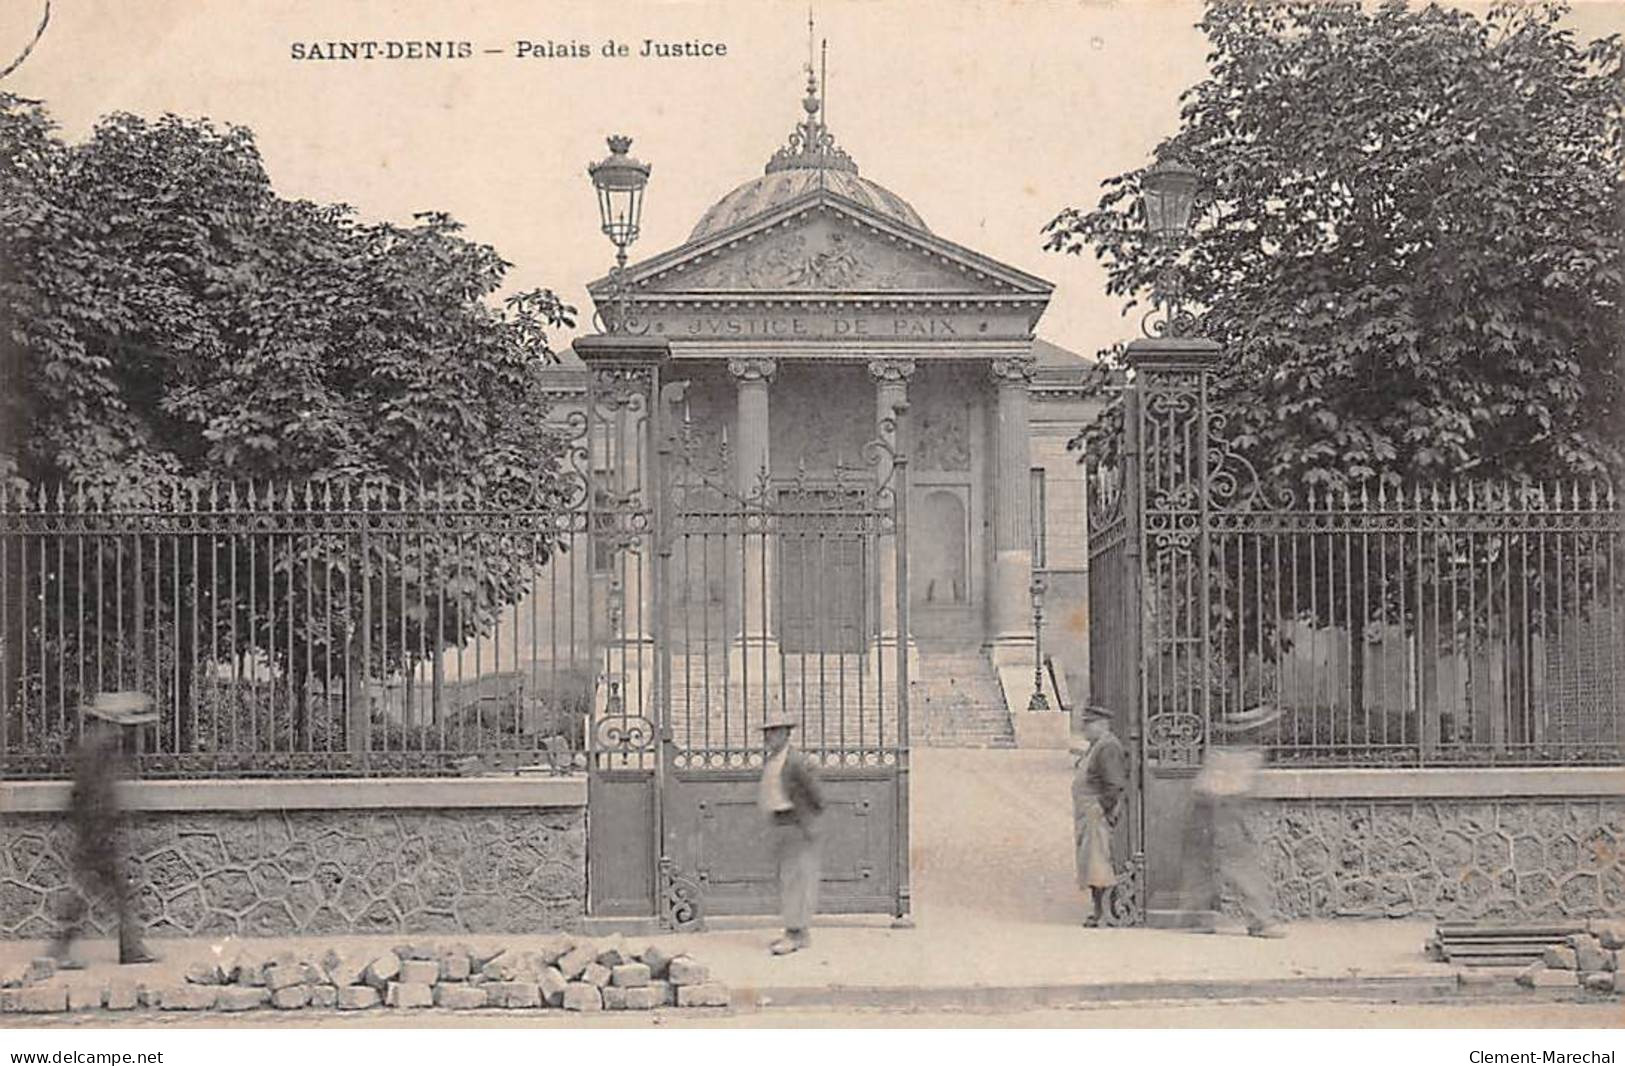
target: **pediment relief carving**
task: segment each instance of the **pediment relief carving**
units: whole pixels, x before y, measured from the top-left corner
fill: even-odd
[[[777,230],[751,241],[741,241],[698,264],[666,272],[636,287],[647,292],[790,291],[841,293],[863,291],[922,291],[966,294],[1009,291],[1008,287],[972,271],[959,269],[931,253],[836,220],[817,219],[796,227]]]

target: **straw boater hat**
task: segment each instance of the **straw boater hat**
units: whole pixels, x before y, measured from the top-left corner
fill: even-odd
[[[156,723],[159,716],[152,709],[152,700],[146,693],[132,691],[102,692],[83,708],[86,715],[120,726],[137,726]]]
[[[764,720],[760,727],[763,733],[778,729],[795,729],[799,723],[792,717],[783,711],[776,711],[769,714]]]

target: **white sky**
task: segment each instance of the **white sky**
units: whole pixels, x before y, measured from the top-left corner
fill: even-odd
[[[32,56],[0,87],[45,101],[70,140],[82,137],[98,115],[113,110],[205,116],[252,127],[276,188],[285,196],[352,203],[367,217],[406,221],[414,210],[447,210],[515,264],[509,287],[552,286],[585,310],[585,283],[605,271],[613,253],[600,233],[585,164],[605,154],[604,135],[624,131],[654,170],[634,261],[681,244],[706,207],[761,169],[799,117],[807,49],[805,0],[670,0],[601,4],[581,1],[440,3],[423,0],[102,0],[55,0],[50,28]],[[1065,204],[1093,205],[1103,179],[1140,164],[1177,123],[1178,93],[1203,75],[1204,38],[1194,29],[1201,3],[1190,0],[816,0],[817,33],[830,42],[830,126],[865,175],[911,201],[933,232],[1053,281],[1058,287],[1039,334],[1086,355],[1132,330],[1091,258],[1043,253],[1040,229]],[[463,39],[507,54],[456,61],[294,62],[288,54],[293,41]],[[639,50],[643,38],[722,40],[729,49],[724,59],[515,59],[515,40],[581,40],[596,48],[612,35]],[[0,7],[0,63],[9,62],[37,25],[44,0],[9,0]],[[1625,29],[1625,1],[1580,3],[1574,22],[1588,36]]]

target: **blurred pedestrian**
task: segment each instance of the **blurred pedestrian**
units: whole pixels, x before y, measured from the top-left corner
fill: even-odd
[[[817,772],[805,756],[791,745],[791,734],[797,723],[784,714],[769,718],[762,726],[766,748],[758,804],[769,821],[777,867],[785,934],[773,942],[770,949],[775,956],[789,954],[807,947],[810,943],[809,924],[816,909],[821,869],[818,821],[825,805]]]
[[[1103,925],[1108,896],[1117,878],[1111,850],[1113,831],[1123,814],[1128,777],[1126,756],[1122,744],[1111,730],[1112,712],[1096,705],[1084,709],[1084,735],[1089,744],[1078,754],[1072,786],[1075,856],[1079,887],[1089,889],[1094,910],[1082,923],[1091,928]]]
[[[142,941],[139,919],[133,914],[130,887],[124,872],[123,820],[118,797],[119,783],[129,769],[124,750],[137,728],[157,721],[150,698],[139,692],[105,692],[84,708],[83,730],[75,755],[75,774],[68,817],[77,837],[73,863],[82,890],[109,898],[118,920],[119,963],[124,964],[150,963],[158,960]],[[69,955],[71,944],[81,934],[88,905],[84,894],[71,893],[51,953],[65,969],[81,968]]]
[[[1249,936],[1278,939],[1286,934],[1276,923],[1271,890],[1256,843],[1246,825],[1256,785],[1256,775],[1263,762],[1263,750],[1251,742],[1262,728],[1280,717],[1279,709],[1263,706],[1212,723],[1212,736],[1202,768],[1193,782],[1191,815],[1185,838],[1184,866],[1187,908],[1202,913],[1195,931],[1214,932],[1225,888],[1233,890]]]

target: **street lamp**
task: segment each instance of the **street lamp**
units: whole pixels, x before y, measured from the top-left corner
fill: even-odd
[[[1035,652],[1034,691],[1029,701],[1027,711],[1049,711],[1050,707],[1045,693],[1042,638],[1043,600],[1046,589],[1043,574],[1034,571],[1030,584],[1035,642]]]
[[[1184,236],[1188,228],[1199,180],[1198,173],[1174,156],[1159,160],[1142,175],[1141,183],[1143,207],[1148,227],[1165,245],[1175,243]]]
[[[611,274],[612,296],[616,311],[609,325],[611,332],[624,329],[627,318],[627,295],[624,279],[627,249],[638,237],[643,197],[651,170],[650,166],[629,155],[632,138],[622,135],[612,135],[606,139],[611,154],[598,163],[590,164],[587,169],[598,196],[602,231],[616,247],[616,264]]]
[[[1163,248],[1174,249],[1187,233],[1199,182],[1199,173],[1174,156],[1159,159],[1140,177],[1142,208],[1148,229]],[[1153,303],[1164,312],[1164,320],[1145,330],[1148,335],[1188,336],[1197,326],[1195,317],[1183,309],[1183,285],[1176,257],[1159,272],[1153,290]]]

